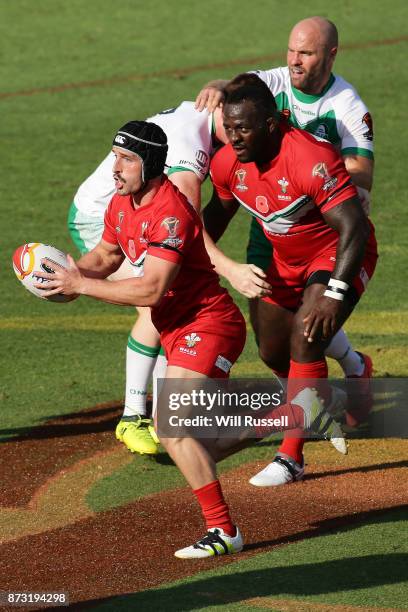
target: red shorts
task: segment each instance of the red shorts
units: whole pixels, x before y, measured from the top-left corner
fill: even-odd
[[[244,347],[246,338],[246,323],[239,310],[234,306],[231,310],[231,315],[218,317],[219,312],[214,314],[214,319],[207,318],[199,319],[170,333],[163,332],[160,337],[169,365],[177,366],[200,373],[212,378],[227,378],[231,367],[239,357]]]
[[[274,251],[270,266],[267,271],[267,280],[272,286],[272,296],[263,298],[266,303],[275,304],[286,309],[295,311],[299,308],[307,282],[313,273],[320,270],[332,272],[336,262],[336,245],[334,245],[317,254],[315,258],[304,264],[291,266],[284,261]],[[374,273],[378,256],[374,230],[372,229],[367,245],[365,254],[359,274],[353,279],[353,286],[359,299],[365,290],[368,283]]]

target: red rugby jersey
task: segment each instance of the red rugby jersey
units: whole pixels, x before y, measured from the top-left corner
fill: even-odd
[[[113,197],[105,213],[105,226],[102,238],[112,244],[118,244],[126,257],[134,268],[137,276],[142,274],[144,260],[147,254],[179,264],[181,268],[172,285],[161,301],[159,305],[152,308],[152,320],[159,332],[169,332],[195,320],[205,318],[213,320],[215,329],[218,325],[223,325],[223,316],[231,314],[231,309],[235,307],[227,291],[220,286],[219,279],[211,263],[204,244],[201,219],[186,199],[170,181],[164,177],[160,188],[151,202],[134,210],[131,196],[121,196],[117,194]]]
[[[307,132],[282,124],[280,127],[282,138],[279,154],[270,162],[260,168],[254,163],[241,163],[237,158],[231,145],[227,145],[218,151],[211,161],[211,177],[216,191],[221,199],[227,200],[235,198],[262,226],[265,234],[272,243],[277,254],[291,265],[300,264],[314,256],[320,251],[336,244],[339,235],[327,225],[322,214],[350,198],[358,196],[344,165],[343,161],[331,144],[317,139]]]

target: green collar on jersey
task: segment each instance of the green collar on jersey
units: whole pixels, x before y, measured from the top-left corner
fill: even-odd
[[[333,84],[335,80],[335,76],[331,73],[330,77],[326,85],[320,94],[317,95],[307,94],[291,86],[291,90],[298,101],[308,104],[311,104],[315,102],[325,95],[330,88]]]

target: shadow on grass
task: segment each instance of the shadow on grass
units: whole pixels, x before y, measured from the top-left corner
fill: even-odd
[[[115,428],[122,413],[123,405],[121,402],[111,402],[108,404],[103,404],[87,410],[87,409],[62,415],[51,415],[45,418],[43,424],[32,427],[8,428],[0,429],[0,441],[17,441],[56,438],[86,434],[112,432]]]
[[[320,478],[330,477],[342,475],[346,474],[361,473],[368,473],[373,471],[399,468],[408,467],[408,460],[401,460],[403,461],[390,462],[378,464],[373,464],[364,466],[360,466],[352,468],[342,469],[337,469],[334,471],[321,472],[317,472],[312,474],[305,474],[304,481],[312,480]]]
[[[403,551],[384,554],[363,555],[288,566],[274,565],[273,555],[270,559],[271,567],[256,569],[252,568],[261,558],[256,556],[240,560],[238,555],[231,564],[216,567],[216,561],[210,559],[208,572],[194,577],[148,590],[100,600],[94,600],[72,605],[71,609],[94,609],[110,611],[121,611],[136,610],[140,612],[155,610],[164,610],[168,612],[186,612],[211,606],[218,606],[228,610],[228,605],[259,597],[279,597],[284,593],[286,597],[301,598],[345,591],[356,591],[356,599],[358,590],[380,587],[405,582],[408,578],[408,554]],[[395,523],[407,519],[408,506],[402,506],[389,510],[377,510],[344,517],[346,523],[351,520],[353,524],[346,524],[340,533],[345,533],[361,527],[361,523],[380,525],[389,522]],[[306,537],[321,536],[321,531],[333,530],[327,536],[332,535],[334,526],[337,530],[341,526],[338,519],[319,522],[319,531],[301,533],[293,536],[293,541],[298,541]],[[275,541],[245,547],[246,551],[256,548],[266,547],[280,542]],[[194,565],[186,561],[186,573],[194,574]],[[393,547],[395,551],[403,547],[398,539]],[[284,539],[282,543],[291,543],[292,537]]]
[[[273,567],[266,569],[245,571],[238,574],[208,577],[188,584],[172,586],[116,598],[102,608],[106,610],[126,611],[133,610],[141,611],[162,610],[169,612],[186,612],[210,606],[226,606],[257,597],[278,597],[283,593],[302,598],[340,591],[356,590],[401,582],[407,578],[408,554],[390,554],[352,558],[286,567]]]
[[[218,606],[228,609],[228,605],[259,597],[279,597],[283,593],[288,597],[301,598],[345,591],[356,591],[404,582],[408,579],[408,554],[401,552],[367,555],[288,566],[275,565],[267,568],[252,569],[257,557],[244,559],[231,565],[222,567],[222,575],[217,575],[217,569],[212,565],[206,574],[196,576],[187,582],[168,584],[161,587],[102,600],[94,600],[74,606],[79,609],[122,610],[166,610],[166,612],[186,612],[210,606]],[[381,523],[402,521],[407,518],[407,506],[385,512],[384,510],[358,514],[359,522],[346,527],[343,532],[361,527],[360,519],[369,518],[369,523]],[[296,540],[301,539],[301,534],[296,534]],[[272,554],[269,563],[275,563]],[[400,542],[396,542],[395,549],[399,548]],[[265,542],[265,547],[271,543]]]

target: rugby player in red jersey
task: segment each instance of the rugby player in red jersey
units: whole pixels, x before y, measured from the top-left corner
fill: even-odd
[[[117,133],[113,142],[115,161],[113,170],[116,192],[106,211],[102,239],[96,247],[81,257],[77,263],[69,256],[69,270],[45,260],[54,273],[36,272],[38,276],[50,281],[44,294],[63,293],[73,298],[84,295],[119,305],[149,306],[168,361],[166,379],[182,379],[228,378],[230,368],[242,351],[246,334],[245,321],[226,290],[221,287],[204,245],[202,223],[197,213],[185,198],[163,173],[167,150],[166,136],[162,129],[153,123],[134,121],[126,124]],[[161,437],[162,443],[189,483],[199,503],[206,522],[207,534],[195,544],[177,551],[175,556],[191,559],[238,552],[244,547],[241,533],[233,523],[216,474],[215,462],[243,445],[239,440],[202,440],[189,437]],[[273,416],[288,415],[288,426],[306,426],[325,433],[341,452],[345,452],[345,444],[338,426],[325,412],[313,393],[309,390],[290,405],[277,408]],[[111,281],[104,280],[122,264],[125,256],[136,271],[137,277],[123,280]],[[158,412],[163,407],[159,397]]]
[[[210,169],[215,192],[203,213],[205,229],[215,241],[223,234],[230,220],[240,205],[256,218],[273,247],[273,257],[266,277],[272,288],[272,295],[263,299],[265,307],[262,312],[274,334],[275,350],[274,369],[279,372],[289,371],[288,401],[302,387],[302,379],[327,379],[327,366],[323,351],[352,312],[375,269],[377,253],[373,226],[366,216],[340,156],[329,143],[279,121],[275,100],[269,89],[255,74],[239,75],[228,87],[224,107],[224,126],[230,143],[221,149],[213,158]],[[296,457],[281,458],[291,467],[291,460],[302,465],[303,443],[296,442]],[[264,471],[250,479],[254,485],[265,486],[270,481]],[[320,393],[328,402],[330,390],[327,384],[320,384]],[[216,265],[216,255],[207,243],[211,258]],[[300,437],[300,432],[293,432],[294,438]]]

